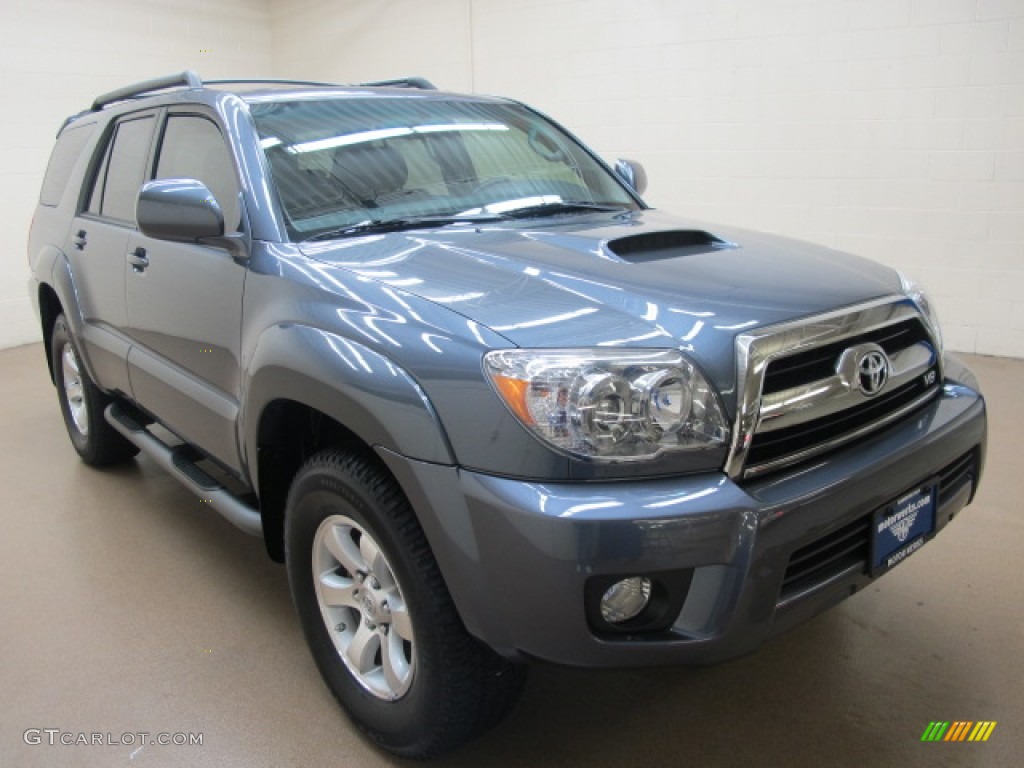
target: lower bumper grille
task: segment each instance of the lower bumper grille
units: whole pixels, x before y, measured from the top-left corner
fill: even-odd
[[[792,555],[784,576],[781,593],[782,599],[825,582],[852,567],[860,565],[866,570],[870,549],[870,515],[865,515],[852,523],[801,548]]]
[[[973,450],[943,469],[939,474],[939,503],[940,507],[952,498],[967,483],[971,484],[973,497],[973,488],[977,486],[979,464],[977,451]]]
[[[784,575],[778,603],[784,603],[796,595],[809,591],[853,568],[857,568],[859,573],[867,573],[870,555],[872,514],[868,513],[839,529],[827,534],[797,550],[791,556]],[[967,482],[976,486],[978,467],[978,450],[973,449],[939,471],[938,503],[939,509],[962,489]]]

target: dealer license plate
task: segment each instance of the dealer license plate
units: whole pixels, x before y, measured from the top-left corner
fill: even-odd
[[[934,481],[929,481],[903,495],[888,506],[874,513],[872,521],[872,575],[885,571],[901,562],[920,548],[934,528],[937,485]]]

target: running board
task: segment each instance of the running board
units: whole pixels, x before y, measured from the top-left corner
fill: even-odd
[[[236,527],[251,535],[262,536],[262,524],[260,512],[231,493],[222,485],[196,464],[197,453],[187,445],[170,447],[151,433],[133,418],[117,403],[112,403],[104,410],[104,417],[111,426],[148,456],[211,506]]]

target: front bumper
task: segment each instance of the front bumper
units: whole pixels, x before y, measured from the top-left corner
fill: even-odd
[[[416,509],[458,609],[469,631],[509,658],[535,658],[577,666],[619,666],[713,662],[750,652],[769,638],[834,605],[871,582],[866,558],[815,578],[786,578],[790,558],[856,523],[946,467],[967,467],[940,489],[933,537],[972,499],[984,458],[986,423],[984,400],[974,389],[949,382],[940,397],[915,414],[861,442],[791,470],[740,485],[717,473],[651,481],[578,484],[530,483],[417,462],[381,451]],[[674,572],[693,571],[682,607],[669,628],[649,634],[609,636],[592,631],[583,604],[586,582],[597,575]]]

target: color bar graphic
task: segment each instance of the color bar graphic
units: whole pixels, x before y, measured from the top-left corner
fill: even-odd
[[[996,724],[996,721],[982,721],[977,723],[975,727],[968,738],[969,741],[987,741],[993,730]]]
[[[997,723],[996,721],[931,721],[920,738],[922,742],[936,742],[940,741],[953,742],[961,742],[965,741],[980,742],[987,741],[991,735]]]

